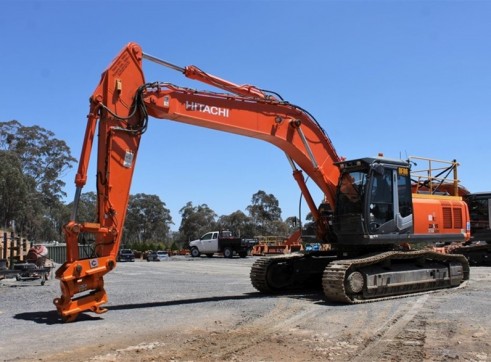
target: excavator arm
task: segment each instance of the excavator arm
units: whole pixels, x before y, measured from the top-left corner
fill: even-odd
[[[135,90],[146,82],[141,68],[142,54],[140,47],[135,44],[128,44],[113,61],[108,69],[102,74],[100,82],[90,99],[90,107],[84,140],[77,173],[75,178],[76,190],[71,220],[64,228],[67,251],[67,261],[56,271],[56,277],[60,280],[62,296],[53,301],[64,321],[74,320],[81,311],[89,310],[100,314],[107,310],[100,306],[108,301],[104,287],[103,276],[115,267],[128,203],[130,187],[141,136],[146,127],[146,119],[141,114],[141,110],[134,107]],[[87,180],[87,172],[96,130],[98,131],[97,178],[97,223],[77,223],[77,210],[82,188]],[[93,254],[88,258],[81,258],[79,254],[79,238],[85,234],[92,234],[95,240]]]
[[[298,184],[316,221],[319,217],[318,209],[306,186],[302,171],[310,177],[325,195],[325,202],[334,207],[335,188],[339,177],[339,169],[332,164],[340,160],[329,138],[312,116],[301,108],[284,101],[253,86],[235,84],[206,73],[193,66],[181,68],[143,53],[139,45],[130,42],[119,54],[102,75],[100,82],[90,99],[90,107],[84,141],[75,182],[76,191],[71,221],[64,227],[67,247],[67,261],[56,271],[56,277],[60,280],[62,296],[53,301],[64,321],[72,321],[82,312],[88,310],[98,313],[107,311],[101,306],[108,301],[104,287],[103,276],[115,267],[129,198],[130,188],[141,137],[146,130],[149,116],[203,127],[264,140],[283,150],[292,167],[294,177]],[[141,63],[144,58],[180,71],[187,77],[224,89],[227,93],[197,91],[162,82],[146,83]],[[97,223],[77,223],[77,208],[82,189],[87,180],[87,171],[95,134],[98,129],[97,177]],[[78,249],[80,236],[87,233],[95,236],[93,256],[81,259]],[[327,234],[327,225],[321,226],[320,234]]]

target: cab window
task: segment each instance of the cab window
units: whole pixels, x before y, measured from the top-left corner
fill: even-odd
[[[408,216],[412,214],[412,202],[411,187],[411,183],[409,175],[404,175],[400,173],[398,175],[398,188],[399,208],[399,212],[402,217]]]

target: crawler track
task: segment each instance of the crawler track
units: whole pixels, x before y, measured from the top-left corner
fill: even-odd
[[[330,258],[311,259],[316,263],[314,268],[305,255],[299,254],[293,254],[261,258],[256,261],[251,268],[250,277],[253,287],[262,293],[273,294],[300,289],[320,273],[322,277],[322,287],[327,300],[351,304],[398,298],[443,288],[454,287],[469,279],[469,265],[465,256],[444,254],[424,250],[407,252],[391,251],[362,258],[342,260],[334,260]],[[395,279],[403,274],[403,281],[398,283]],[[392,270],[392,263],[397,264],[396,269]],[[402,266],[397,269],[397,265]]]
[[[396,260],[402,261],[419,260],[429,260],[447,264],[453,262],[462,265],[463,273],[462,280],[469,280],[469,266],[466,258],[461,255],[445,255],[429,251],[415,251],[413,252],[388,252],[360,259],[334,261],[328,265],[324,272],[322,283],[325,295],[328,300],[336,301],[344,303],[362,303],[397,298],[411,294],[455,286],[449,278],[444,279],[426,280],[411,283],[409,282],[393,287],[391,285],[378,287],[375,291],[367,294],[366,285],[360,293],[354,293],[347,290],[347,279],[350,271],[357,270],[363,270],[363,268]],[[367,277],[364,276],[366,282]]]
[[[251,269],[250,276],[251,282],[254,288],[263,293],[270,294],[278,293],[295,288],[295,284],[292,279],[293,275],[288,270],[294,260],[298,260],[304,257],[300,254],[289,254],[287,255],[281,255],[270,257],[264,257],[257,260],[253,265]],[[274,268],[281,264],[283,267],[283,272],[284,274],[281,281],[275,280],[271,275],[271,268]],[[281,277],[278,271],[277,276]]]

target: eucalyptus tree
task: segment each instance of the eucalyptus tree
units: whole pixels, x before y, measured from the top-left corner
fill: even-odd
[[[61,201],[66,195],[63,189],[65,184],[62,178],[68,169],[72,167],[75,160],[71,155],[70,150],[65,141],[56,138],[54,133],[39,126],[24,126],[16,120],[6,122],[0,122],[0,151],[13,155],[17,158],[16,165],[24,177],[17,177],[16,190],[8,189],[12,192],[17,192],[18,206],[23,211],[15,215],[15,224],[17,229],[23,232],[31,239],[42,239],[55,237],[57,227],[57,218],[63,205]],[[0,205],[0,209],[6,206]]]
[[[179,212],[181,216],[181,224],[179,228],[180,235],[182,240],[190,241],[198,238],[205,233],[218,227],[216,222],[217,214],[205,204],[194,206],[190,200]]]
[[[251,205],[247,206],[247,210],[256,228],[256,235],[276,235],[284,230],[279,230],[279,222],[282,222],[281,215],[281,209],[279,206],[279,202],[273,194],[268,194],[264,191],[260,190],[257,193],[253,194],[251,201]]]
[[[135,243],[146,243],[153,242],[167,244],[170,240],[170,226],[173,222],[170,214],[170,210],[166,208],[166,204],[160,199],[158,195],[151,195],[142,193],[130,196],[124,228],[124,238],[126,242]]]
[[[218,228],[224,230],[229,230],[233,232],[238,236],[250,238],[254,237],[254,230],[253,226],[252,219],[243,212],[238,210],[228,215],[223,215],[219,217],[218,222]]]

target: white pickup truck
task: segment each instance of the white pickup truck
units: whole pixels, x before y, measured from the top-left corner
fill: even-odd
[[[190,251],[192,257],[199,257],[202,253],[211,258],[216,253],[223,253],[225,258],[231,258],[236,254],[243,258],[247,256],[249,249],[249,245],[247,241],[237,237],[234,237],[230,231],[212,231],[203,235],[200,239],[194,240],[189,243]]]

